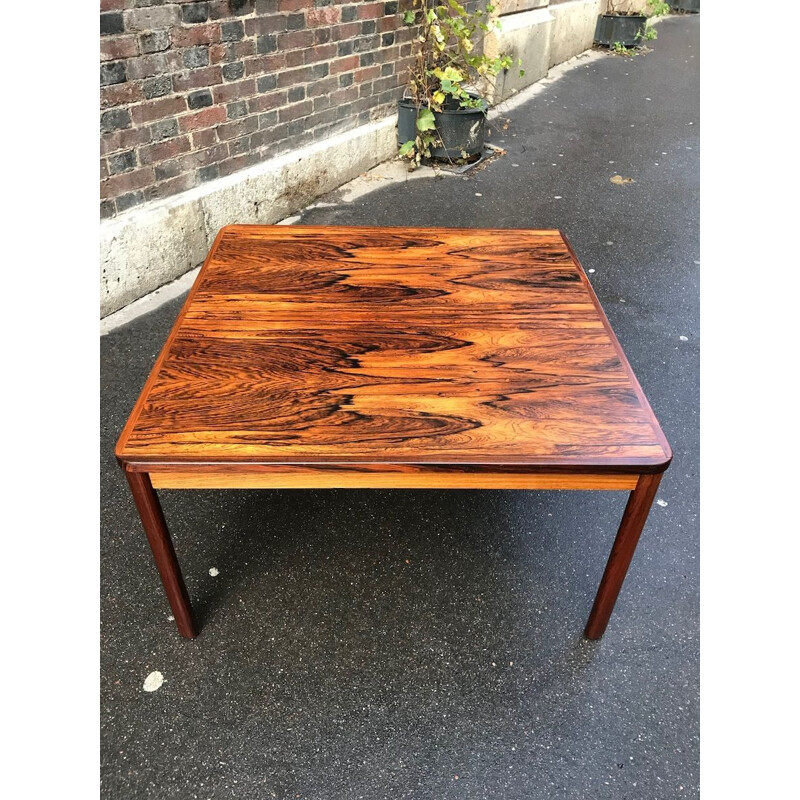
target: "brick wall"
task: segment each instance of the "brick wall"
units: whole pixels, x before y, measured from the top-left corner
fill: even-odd
[[[413,32],[401,23],[400,10],[410,7],[410,0],[343,2],[332,0],[100,0],[101,216],[111,217],[148,200],[167,197],[287,151],[394,112],[397,98],[401,95]]]

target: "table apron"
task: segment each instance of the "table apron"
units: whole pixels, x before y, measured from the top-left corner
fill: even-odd
[[[159,489],[288,489],[361,488],[384,489],[394,488],[415,489],[531,489],[633,490],[637,485],[638,474],[580,473],[517,473],[505,471],[448,471],[355,469],[331,468],[284,468],[278,469],[203,469],[155,470],[149,471],[152,487]]]

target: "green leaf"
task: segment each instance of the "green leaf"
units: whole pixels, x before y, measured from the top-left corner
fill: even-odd
[[[404,143],[399,149],[398,154],[400,156],[406,156],[410,154],[414,150],[415,144],[414,140],[409,140]]]
[[[421,132],[429,130],[435,130],[435,119],[432,111],[428,108],[424,108],[419,111],[416,123],[417,130]]]
[[[414,23],[415,19],[415,11],[411,10],[406,10],[403,17],[403,22],[410,25]]]

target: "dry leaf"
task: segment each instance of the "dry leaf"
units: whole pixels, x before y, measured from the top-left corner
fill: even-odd
[[[628,183],[632,183],[635,181],[631,178],[625,177],[618,175],[614,175],[610,180],[612,184],[620,185]]]

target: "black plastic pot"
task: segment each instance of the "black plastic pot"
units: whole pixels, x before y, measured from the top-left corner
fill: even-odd
[[[612,46],[617,42],[628,48],[641,46],[647,22],[647,17],[643,15],[610,15],[606,14],[598,17],[594,40],[599,45]]]
[[[469,156],[479,155],[483,150],[485,135],[486,105],[481,109],[466,109],[456,108],[433,112],[437,132],[441,138],[442,145],[431,147],[431,157],[436,158],[456,160],[462,158],[462,151]],[[417,107],[411,99],[401,99],[398,104],[398,141],[400,145],[416,137],[416,129]]]

